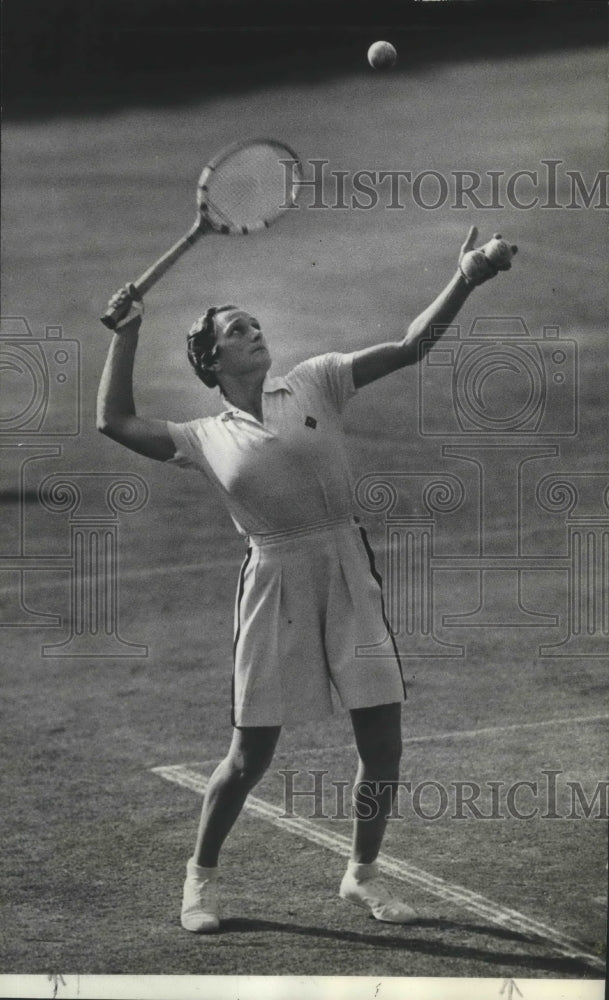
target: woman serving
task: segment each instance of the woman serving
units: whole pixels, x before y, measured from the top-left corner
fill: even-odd
[[[354,826],[351,858],[339,889],[340,897],[364,908],[379,920],[402,924],[417,918],[413,908],[395,897],[378,876],[376,864],[398,780],[401,751],[401,705],[406,695],[399,657],[367,657],[358,651],[384,641],[388,634],[381,588],[369,543],[352,512],[352,487],[340,414],[356,391],[403,367],[417,362],[455,317],[474,286],[497,274],[498,266],[473,244],[478,233],[473,226],[461,250],[457,273],[429,307],[411,323],[404,338],[348,354],[334,352],[308,359],[282,377],[270,376],[271,356],[258,320],[234,304],[211,308],[193,326],[188,337],[188,358],[198,377],[210,388],[219,386],[225,407],[223,414],[179,424],[137,415],[133,395],[133,367],[144,306],[125,288],[110,300],[112,310],[127,312],[118,323],[101,379],[98,398],[98,430],[132,450],[163,462],[197,470],[219,491],[238,530],[247,540],[247,553],[239,576],[235,613],[232,707],[233,738],[227,755],[213,773],[204,799],[195,850],[187,865],[181,920],[186,930],[202,933],[219,929],[218,864],[220,849],[251,791],[270,764],[283,724],[320,720],[332,714],[332,687],[351,717],[359,761],[354,788]]]

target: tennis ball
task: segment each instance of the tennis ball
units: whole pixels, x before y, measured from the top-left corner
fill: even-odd
[[[390,43],[386,41],[377,41],[370,46],[367,55],[369,64],[376,69],[387,69],[393,66],[397,57],[397,52],[394,46]]]
[[[489,261],[499,270],[506,270],[511,268],[511,258],[517,253],[518,247],[515,245],[511,245],[501,238],[501,234],[495,234],[481,249]]]
[[[501,271],[509,270],[512,265],[512,257],[518,252],[518,247],[514,244],[508,244],[498,233],[483,246],[465,253],[460,262],[460,269],[465,278],[473,285],[478,285],[491,278]]]

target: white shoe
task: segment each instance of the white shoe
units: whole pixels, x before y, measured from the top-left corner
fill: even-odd
[[[192,857],[187,864],[187,876],[185,881],[181,914],[181,924],[184,929],[197,933],[212,933],[218,930],[220,926],[220,922],[218,914],[217,869],[202,868],[196,865]]]
[[[400,924],[410,923],[418,919],[418,915],[414,909],[402,901],[396,898],[378,875],[375,864],[363,866],[353,866],[357,869],[365,868],[367,872],[364,878],[355,874],[351,865],[347,869],[340,886],[339,894],[342,899],[369,911],[375,919],[386,922]]]

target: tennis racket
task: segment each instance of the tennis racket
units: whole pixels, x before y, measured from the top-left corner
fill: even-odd
[[[128,286],[133,300],[140,298],[158,281],[175,262],[203,236],[211,232],[243,235],[266,228],[295,203],[303,178],[302,164],[297,154],[285,143],[263,138],[233,144],[220,152],[205,166],[199,178],[197,190],[197,214],[194,223],[186,234],[137,279]],[[110,329],[129,311],[131,301],[127,299],[119,308],[109,309],[101,319],[102,323]]]

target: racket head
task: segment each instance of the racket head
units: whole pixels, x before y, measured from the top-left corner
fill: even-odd
[[[197,203],[201,219],[215,230],[227,234],[245,234],[262,230],[295,205],[304,174],[300,159],[291,147],[277,140],[266,138],[257,138],[235,143],[219,152],[204,168],[199,179],[197,191]]]

